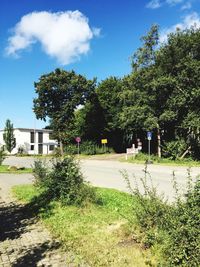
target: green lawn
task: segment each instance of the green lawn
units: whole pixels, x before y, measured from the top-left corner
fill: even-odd
[[[161,165],[178,166],[200,167],[200,161],[195,161],[191,159],[173,160],[166,158],[159,158],[155,156],[151,155],[150,160],[154,163],[152,164]],[[130,155],[129,155],[127,160],[126,161],[125,156],[120,158],[119,160],[122,162],[125,162],[137,164],[145,164],[145,163],[148,159],[148,155],[144,154],[140,153],[142,154],[139,154],[134,157]]]
[[[97,188],[97,195],[101,200],[101,204],[90,204],[85,207],[67,206],[63,206],[58,202],[54,201],[42,206],[38,214],[45,225],[49,228],[53,235],[57,237],[63,242],[63,246],[68,250],[74,251],[78,256],[80,258],[87,262],[92,266],[119,266],[142,267],[147,265],[151,261],[153,267],[155,260],[149,249],[143,249],[141,244],[136,241],[133,229],[130,225],[129,221],[134,222],[132,207],[134,204],[133,199],[130,195],[111,189],[103,189]],[[42,192],[29,185],[24,185],[22,186],[17,186],[13,188],[14,195],[21,201],[29,202],[38,201]]]
[[[32,173],[32,169],[31,168],[27,168],[20,170],[15,170],[17,171],[13,170],[9,170],[8,168],[10,167],[7,165],[1,165],[0,168],[0,173],[6,173],[19,174],[28,173]]]

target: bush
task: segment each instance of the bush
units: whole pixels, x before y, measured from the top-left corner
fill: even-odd
[[[184,198],[179,194],[174,176],[174,188],[176,192],[176,201],[170,205],[165,201],[163,197],[158,195],[150,180],[150,186],[148,182],[148,178],[151,179],[145,167],[145,177],[141,180],[143,187],[143,191],[140,193],[137,184],[135,189],[132,189],[130,183],[128,175],[124,171],[123,175],[133,196],[137,201],[137,205],[133,205],[133,209],[137,224],[143,235],[142,242],[148,247],[156,245],[160,248],[162,255],[159,266],[169,266],[198,267],[200,262],[200,182],[199,178],[193,186],[191,179],[190,172],[188,172],[188,180],[187,193]]]
[[[1,166],[3,162],[6,157],[6,154],[3,148],[0,148],[0,166]]]
[[[200,180],[198,179],[193,187],[189,186],[188,187],[186,198],[182,200],[178,199],[174,208],[170,223],[171,225],[168,230],[169,236],[169,241],[165,249],[165,251],[167,258],[167,263],[171,266],[198,267],[200,262]]]
[[[87,155],[91,155],[102,154],[109,153],[113,152],[113,149],[109,148],[110,147],[99,146],[95,143],[92,141],[85,141],[81,143],[80,142],[79,152],[80,154]],[[77,144],[71,144],[65,147],[65,153],[70,155],[74,155],[78,153],[78,149]]]
[[[51,170],[49,172],[45,162],[40,160],[35,161],[33,170],[35,179],[35,185],[40,187],[44,187],[48,193],[48,198],[58,200],[65,204],[69,205],[73,204],[78,205],[84,204],[88,202],[96,202],[96,196],[94,188],[89,185],[89,184],[84,182],[82,174],[80,170],[79,163],[72,156],[68,156],[64,158],[55,158],[52,162],[53,165]]]
[[[162,236],[159,236],[159,232],[163,234],[163,229],[167,229],[169,226],[169,217],[171,213],[171,207],[167,203],[163,195],[159,195],[157,191],[156,187],[153,186],[151,177],[147,170],[147,165],[144,171],[145,174],[144,178],[141,178],[140,181],[142,184],[142,193],[139,189],[138,185],[133,189],[130,184],[129,178],[127,172],[122,172],[123,177],[127,183],[129,191],[137,202],[136,205],[133,205],[133,211],[135,216],[136,222],[140,229],[142,233],[146,233],[143,237],[143,241],[146,247],[150,247],[161,240],[162,240]]]
[[[177,160],[184,152],[187,148],[187,145],[183,139],[181,139],[177,140],[168,142],[164,145],[162,149],[163,153],[163,156],[172,160]]]
[[[34,165],[32,166],[33,170],[34,182],[35,186],[41,187],[45,187],[47,185],[48,181],[48,170],[47,166],[46,161],[38,159],[34,161]]]

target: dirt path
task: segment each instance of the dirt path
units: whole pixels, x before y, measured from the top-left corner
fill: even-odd
[[[18,204],[9,195],[9,186],[0,191],[0,267],[23,267],[50,266],[54,267],[75,266],[84,266],[75,264],[75,257],[71,253],[67,253],[62,250],[59,242],[51,237],[50,233],[44,227],[33,214],[27,205]]]

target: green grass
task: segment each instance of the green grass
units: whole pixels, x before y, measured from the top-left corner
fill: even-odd
[[[152,164],[161,165],[178,166],[183,166],[198,167],[200,166],[200,162],[199,161],[195,161],[189,158],[187,159],[173,160],[166,158],[158,158],[157,156],[151,155],[150,160],[154,163]],[[146,154],[140,153],[134,157],[129,155],[127,160],[124,158],[126,157],[120,158],[121,163],[122,162],[126,162],[138,164],[145,164],[145,163],[148,159],[148,155]]]
[[[132,206],[134,202],[133,198],[129,195],[112,189],[102,189],[98,188],[96,189],[98,197],[101,199],[101,204],[89,204],[85,207],[67,206],[63,206],[58,202],[54,201],[49,204],[42,207],[39,212],[40,217],[44,223],[50,230],[54,236],[59,238],[62,242],[67,251],[72,250],[82,259],[87,262],[92,266],[107,266],[111,267],[118,266],[131,266],[140,267],[147,266],[147,260],[155,261],[152,256],[150,250],[144,250],[139,243],[137,243],[133,237],[132,227],[130,226],[129,221],[134,222],[135,218],[133,216]],[[29,203],[39,197],[42,192],[30,185],[24,185],[22,186],[15,186],[13,189],[14,194],[18,199]]]
[[[5,173],[16,174],[31,173],[32,173],[32,169],[30,168],[26,168],[22,170],[18,170],[14,171],[15,170],[11,170],[7,169],[10,167],[7,165],[1,165],[0,168],[0,173]]]

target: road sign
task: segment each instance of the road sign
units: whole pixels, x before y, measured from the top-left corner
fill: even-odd
[[[108,143],[107,139],[101,139],[101,143],[103,144],[107,144]]]
[[[80,143],[81,142],[81,138],[80,137],[76,137],[75,139],[77,143]]]
[[[152,138],[152,132],[148,131],[147,134],[147,139],[150,141]]]

